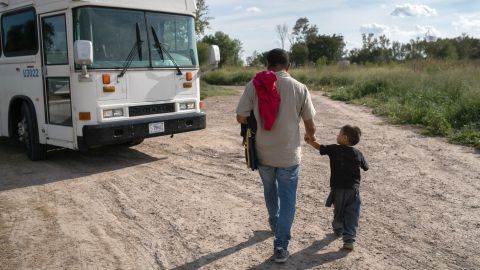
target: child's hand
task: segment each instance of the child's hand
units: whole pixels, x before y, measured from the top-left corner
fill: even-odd
[[[310,138],[305,137],[305,139],[306,143],[307,143],[313,147],[318,150],[320,149],[320,144],[319,144],[314,140],[313,140]]]

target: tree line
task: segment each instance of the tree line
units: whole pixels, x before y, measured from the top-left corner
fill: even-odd
[[[351,63],[362,64],[387,64],[393,62],[401,62],[416,59],[442,59],[459,60],[480,59],[480,39],[469,36],[465,34],[455,38],[441,38],[437,39],[430,37],[413,39],[406,43],[392,41],[384,35],[377,36],[373,34],[362,34],[362,47],[346,51],[344,37],[336,34],[330,35],[320,34],[317,26],[311,23],[307,17],[300,17],[290,31],[286,24],[275,26],[282,48],[286,48],[286,42],[290,43],[289,50],[291,61],[295,66],[314,65],[326,65],[335,64],[342,60],[347,60]],[[208,61],[208,45],[218,45],[220,49],[221,59],[219,66],[241,66],[245,63],[241,60],[242,42],[237,39],[233,39],[226,33],[219,31],[211,35],[204,36],[204,31],[208,28],[211,17],[207,17],[208,7],[204,0],[197,0],[196,32],[199,40],[197,44],[201,64]],[[252,55],[245,58],[248,66],[264,66],[266,62],[266,52],[254,51]]]
[[[384,35],[377,37],[372,34],[367,35],[363,33],[362,38],[362,47],[358,49],[354,49],[348,52],[347,58],[353,63],[364,64],[372,63],[377,64],[381,64],[393,62],[400,62],[413,59],[468,60],[473,60],[480,59],[480,39],[474,38],[464,34],[455,38],[444,38],[434,39],[428,38],[412,40],[408,43],[403,44],[396,41],[392,42]]]
[[[373,34],[362,34],[362,47],[349,50],[345,50],[345,42],[343,36],[339,35],[324,35],[318,33],[318,27],[315,25],[310,25],[308,18],[303,17],[298,19],[295,25],[290,33],[286,32],[286,25],[282,26],[277,26],[276,30],[281,40],[285,36],[290,36],[289,40],[291,44],[290,53],[292,63],[300,66],[308,64],[319,65],[334,64],[341,60],[347,60],[352,63],[361,64],[387,64],[393,62],[401,62],[416,59],[428,59],[473,60],[480,59],[480,39],[471,37],[465,34],[455,38],[435,38],[428,36],[422,39],[419,38],[410,40],[408,43],[401,43],[397,41],[392,41],[384,35],[377,36]],[[265,64],[265,53],[254,52],[252,56],[247,58],[247,62],[254,67]]]

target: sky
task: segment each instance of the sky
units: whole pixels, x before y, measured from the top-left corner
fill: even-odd
[[[213,17],[210,21],[210,29],[207,29],[206,34],[212,34],[217,31],[225,32],[233,39],[241,40],[243,50],[242,57],[245,58],[252,55],[254,51],[261,52],[282,46],[276,30],[276,26],[286,24],[290,31],[299,17],[307,17],[311,23],[318,27],[320,34],[331,35],[335,34],[343,36],[348,49],[361,47],[361,33],[373,33],[377,35],[385,34],[392,41],[407,42],[418,37],[422,38],[426,35],[441,38],[450,38],[457,37],[464,33],[480,39],[480,0],[441,0],[407,1],[361,0],[355,1],[335,0],[205,0],[208,7],[208,16]],[[289,48],[288,40],[284,47]]]

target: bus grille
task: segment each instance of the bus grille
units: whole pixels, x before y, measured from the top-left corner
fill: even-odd
[[[157,104],[153,105],[137,106],[129,107],[129,116],[131,117],[147,115],[158,114],[168,113],[175,112],[175,104],[173,103],[168,103],[166,104]]]

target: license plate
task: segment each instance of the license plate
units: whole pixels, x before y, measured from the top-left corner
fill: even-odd
[[[159,122],[155,123],[150,123],[149,126],[149,134],[161,133],[165,131],[165,127],[164,122]]]

